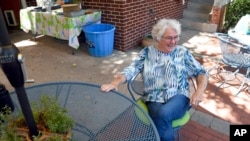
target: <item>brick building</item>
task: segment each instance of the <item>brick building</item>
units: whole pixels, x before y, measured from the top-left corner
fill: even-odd
[[[150,33],[151,29],[155,22],[155,18],[159,19],[162,18],[170,18],[181,19],[183,16],[183,12],[187,7],[189,0],[82,0],[82,8],[84,9],[88,8],[95,9],[102,11],[102,23],[109,23],[115,25],[116,28],[115,33],[115,37],[114,48],[120,50],[125,51],[131,48],[137,47],[146,34]],[[214,5],[211,11],[211,17],[210,22],[218,25],[219,29],[221,24],[222,24],[225,6],[230,0],[214,0]],[[14,9],[15,14],[17,19],[17,26],[19,21],[19,15],[18,11],[22,8],[21,2],[17,3],[14,2],[16,0],[9,0],[8,1],[9,3],[13,1],[12,7],[6,9]],[[36,6],[36,0],[20,0],[25,1],[27,6]],[[2,10],[5,10],[4,1],[7,1],[7,0],[3,0],[0,4],[0,7],[2,4]],[[14,7],[15,4],[17,8]]]
[[[82,5],[83,3],[83,8],[97,9],[102,11],[102,23],[108,23],[116,25],[114,48],[120,50],[125,51],[131,48],[138,46],[145,35],[150,32],[152,27],[155,22],[155,16],[157,19],[165,17],[172,18],[180,19],[183,15],[183,10],[188,6],[186,1],[184,5],[182,0],[83,0]]]

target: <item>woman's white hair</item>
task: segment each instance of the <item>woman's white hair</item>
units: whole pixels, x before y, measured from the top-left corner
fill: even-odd
[[[170,28],[175,29],[178,35],[182,34],[181,33],[181,25],[177,20],[173,19],[160,19],[153,27],[151,33],[151,34],[153,38],[154,39],[158,41],[160,41],[162,37],[166,30]]]

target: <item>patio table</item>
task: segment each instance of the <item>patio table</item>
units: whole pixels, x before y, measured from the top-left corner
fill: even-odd
[[[147,114],[130,98],[125,95],[120,93],[116,91],[111,91],[107,93],[101,91],[99,85],[87,83],[79,82],[53,82],[49,83],[39,84],[27,87],[26,88],[27,95],[30,102],[34,101],[38,101],[42,94],[46,94],[50,96],[56,96],[59,102],[63,107],[67,109],[69,115],[74,119],[75,123],[73,130],[73,140],[80,141],[126,141],[131,140],[135,141],[147,140],[160,141],[159,136],[154,124],[148,114]],[[18,100],[15,92],[11,92],[10,94],[17,111],[21,108],[19,108]]]
[[[80,45],[77,37],[79,36],[82,31],[82,27],[87,24],[94,23],[100,23],[101,21],[101,11],[93,10],[93,8],[91,13],[87,12],[85,12],[89,14],[85,14],[81,16],[70,17],[66,17],[62,14],[62,10],[63,9],[56,10],[52,10],[52,12],[35,12],[34,9],[36,7],[28,7],[20,10],[20,25],[22,30],[26,32],[30,31],[34,34],[41,34],[51,36],[60,39],[69,41],[68,45],[75,49],[78,49]],[[91,9],[86,9],[83,11],[90,11]],[[61,11],[61,12],[55,12],[57,11]]]

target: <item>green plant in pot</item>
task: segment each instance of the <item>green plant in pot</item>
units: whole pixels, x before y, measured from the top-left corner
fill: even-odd
[[[24,135],[22,135],[16,132],[16,127],[10,128],[9,127],[9,123],[14,119],[14,115],[12,115],[12,111],[10,107],[6,106],[2,108],[0,114],[0,130],[1,128],[0,135],[0,141],[24,141],[26,140]]]
[[[73,119],[69,116],[68,117],[66,109],[62,108],[58,102],[57,101],[56,97],[49,97],[48,95],[42,94],[39,102],[32,102],[31,104],[32,112],[40,134],[38,137],[33,137],[33,140],[42,141],[47,141],[45,140],[54,141],[65,141],[70,140],[71,136],[71,130],[74,124],[74,123]],[[7,132],[6,129],[11,130],[14,135],[14,136],[18,136],[18,132],[20,128],[24,128],[25,129],[21,132],[28,131],[28,129],[26,125],[25,119],[21,112],[15,115],[13,113],[9,113],[7,108],[6,112],[1,114],[1,115],[5,121],[1,128],[1,132],[3,133]],[[3,134],[0,138],[0,141],[2,136],[3,138]],[[12,141],[14,140],[10,140],[8,141]],[[51,139],[46,139],[49,138]]]

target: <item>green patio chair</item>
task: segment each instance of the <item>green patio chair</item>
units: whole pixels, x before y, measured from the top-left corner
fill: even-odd
[[[144,112],[148,113],[148,109],[146,104],[145,104],[141,98],[142,95],[143,97],[143,81],[139,72],[138,74],[133,77],[129,82],[128,80],[127,87],[129,92],[132,98],[144,111]],[[186,124],[187,124],[190,119],[190,115],[189,111],[185,111],[187,112],[181,118],[177,119],[172,122],[172,126],[174,129],[176,133],[176,140],[179,141],[180,139],[180,131],[181,127],[182,127]],[[190,92],[193,93],[196,88],[196,82],[193,77],[189,79],[190,87]],[[136,114],[141,121],[146,125],[147,125],[150,123],[141,116],[141,113],[140,113],[135,109]]]

